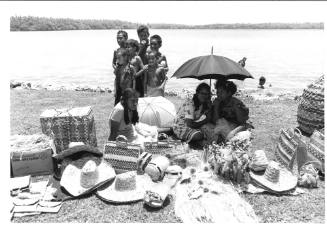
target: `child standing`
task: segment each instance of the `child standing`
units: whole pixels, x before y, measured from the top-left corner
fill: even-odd
[[[144,92],[144,87],[143,85],[144,81],[143,74],[145,69],[143,63],[141,59],[137,54],[139,51],[139,42],[133,39],[128,39],[126,45],[127,43],[127,49],[129,53],[130,57],[130,63],[133,67],[135,71],[135,90],[141,95],[141,91],[142,93]],[[143,98],[144,94],[142,96]]]
[[[135,88],[135,71],[129,61],[129,57],[128,50],[124,48],[119,48],[117,51],[117,67],[114,72],[116,77],[115,80],[115,86],[116,90],[115,95],[115,105],[120,102],[121,97],[124,90],[128,88]]]
[[[146,55],[147,48],[149,47],[149,29],[148,27],[144,25],[140,25],[137,30],[137,32],[140,42],[140,47],[138,55],[139,55],[142,60],[143,64],[148,64],[147,58]]]
[[[145,88],[144,90],[145,96],[153,97],[158,96],[164,96],[164,90],[167,80],[164,68],[158,66],[158,62],[156,57],[156,53],[151,51],[148,55],[148,59],[149,63],[147,68],[146,66],[146,70],[144,70],[145,74],[144,83]]]
[[[155,53],[156,58],[159,66],[160,67],[164,68],[165,72],[167,73],[169,69],[168,68],[167,60],[165,55],[164,55],[158,50],[161,48],[162,44],[162,38],[158,35],[154,35],[150,37],[150,46],[147,51],[147,53],[151,52]]]
[[[119,48],[118,49],[114,51],[113,57],[112,64],[114,70],[114,72],[117,66],[117,50],[120,48],[126,48],[126,42],[128,38],[128,33],[126,31],[120,30],[117,33],[117,42],[119,46]]]

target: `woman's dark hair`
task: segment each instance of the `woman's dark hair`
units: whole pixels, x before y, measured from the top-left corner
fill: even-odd
[[[237,86],[231,81],[222,81],[218,82],[218,80],[215,85],[215,87],[216,89],[221,88],[225,90],[233,95],[235,94],[237,90]]]
[[[139,34],[143,32],[147,33],[148,37],[149,35],[149,28],[148,27],[144,25],[140,25],[137,29],[137,34]]]
[[[134,39],[128,39],[126,42],[126,44],[131,46],[132,47],[136,48],[136,52],[140,51],[139,50],[139,42]]]
[[[132,117],[131,122],[130,120],[128,114],[128,107],[127,102],[129,98],[134,97],[139,97],[137,91],[131,88],[128,88],[124,90],[121,97],[121,103],[124,109],[124,120],[126,124],[132,123],[134,126],[138,121],[139,123],[139,118],[137,110],[133,110],[132,113]]]
[[[128,33],[127,32],[123,30],[119,30],[117,33],[117,35],[120,34],[124,35],[123,36],[127,41],[128,37]]]
[[[206,83],[202,83],[198,85],[196,89],[196,94],[193,95],[193,99],[192,99],[194,103],[195,109],[196,110],[198,110],[200,106],[200,104],[199,100],[197,96],[197,93],[198,95],[200,91],[204,89],[205,90],[209,93],[209,100],[211,97],[211,91],[210,86]],[[209,105],[205,104],[203,104],[202,112],[208,109],[209,107]]]
[[[160,47],[162,46],[162,39],[159,35],[155,34],[157,35],[154,35],[150,37],[150,42],[152,39],[156,39],[157,40]]]

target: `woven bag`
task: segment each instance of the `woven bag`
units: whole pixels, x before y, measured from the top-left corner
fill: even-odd
[[[301,130],[311,135],[315,131],[313,130],[318,130],[324,127],[324,74],[316,81],[308,86],[308,88],[303,91],[302,98],[300,102],[298,107],[297,118],[298,123]]]
[[[308,152],[318,159],[319,159],[320,162],[324,163],[325,159],[324,150],[324,135],[322,132],[315,130],[311,137],[310,136],[310,140],[307,146]]]
[[[116,170],[116,173],[121,173],[129,171],[136,171],[137,169],[137,165],[138,161],[141,151],[141,146],[137,144],[128,143],[126,138],[121,138],[124,136],[118,136],[116,140],[117,141],[108,141],[104,146],[104,160],[105,160],[112,165],[111,166]]]
[[[296,149],[298,144],[299,140],[302,139],[302,134],[300,130],[296,128],[294,130],[292,129],[281,129],[277,145],[275,149],[275,156],[278,162],[279,162],[285,166],[288,167]]]
[[[156,142],[144,142],[144,151],[152,154],[153,155],[164,155],[171,154],[175,148],[179,145],[181,145],[181,141],[158,141]]]
[[[95,122],[91,106],[86,106],[88,107],[83,107],[67,109],[49,109],[43,112],[40,117],[41,127],[43,133],[53,138],[57,154],[69,148],[69,142],[82,142],[91,146],[97,147],[97,142],[96,133]]]

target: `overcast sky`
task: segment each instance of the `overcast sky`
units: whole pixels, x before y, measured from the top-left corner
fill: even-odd
[[[81,2],[5,2],[8,8],[7,13],[12,16],[18,15],[27,16],[25,15],[51,17],[59,17],[83,19],[117,19],[141,23],[166,23],[189,24],[193,25],[217,23],[248,23],[271,22],[323,22],[325,17],[327,2],[235,2],[140,2],[89,2],[83,1]]]

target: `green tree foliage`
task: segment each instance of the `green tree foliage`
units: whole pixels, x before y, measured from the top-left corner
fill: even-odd
[[[28,16],[12,16],[10,22],[10,31],[45,31],[68,30],[95,30],[118,29],[136,29],[139,24],[118,20],[97,20],[85,19],[81,20],[77,19],[61,18],[52,18]],[[147,24],[150,28],[157,29],[324,29],[324,23],[270,23],[248,24],[236,23],[238,24],[220,24],[198,25],[167,24],[166,24]]]

